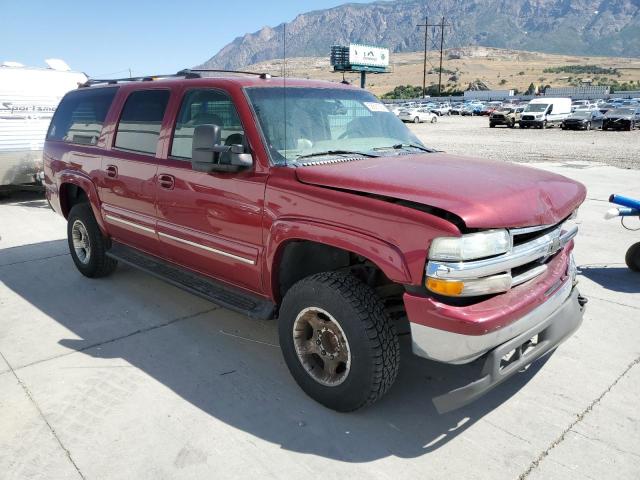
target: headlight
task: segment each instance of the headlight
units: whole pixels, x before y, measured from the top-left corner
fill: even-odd
[[[498,255],[508,252],[511,246],[511,237],[506,230],[492,230],[481,232],[463,235],[459,237],[439,237],[433,240],[429,252],[429,259],[433,260],[448,261],[461,261],[478,259]]]

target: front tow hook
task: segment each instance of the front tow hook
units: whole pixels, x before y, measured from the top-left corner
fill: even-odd
[[[580,307],[584,308],[584,306],[588,303],[589,299],[581,295],[579,295],[577,299],[580,306]]]

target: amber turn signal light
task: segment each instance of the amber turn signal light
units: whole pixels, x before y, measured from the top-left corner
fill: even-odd
[[[433,292],[443,295],[450,296],[459,296],[462,292],[464,288],[464,283],[460,281],[450,281],[437,279],[428,277],[426,283],[426,287]]]

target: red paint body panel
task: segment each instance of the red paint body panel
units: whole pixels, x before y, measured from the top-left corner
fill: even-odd
[[[586,193],[584,186],[563,176],[519,165],[436,153],[419,155],[378,158],[332,165],[322,165],[297,169],[298,178],[306,183],[364,192],[406,200],[443,209],[460,217],[468,228],[518,227],[555,224],[570,215],[584,200]]]
[[[432,215],[384,201],[301,183],[296,179],[296,169],[281,167],[273,169],[268,184],[265,199],[265,244],[268,252],[265,276],[265,290],[276,296],[273,278],[275,273],[273,260],[278,258],[278,252],[287,241],[299,239],[317,241],[357,253],[377,264],[389,278],[401,283],[418,285],[422,283],[428,247],[432,238],[445,235],[459,235],[459,230],[451,223]]]
[[[428,247],[434,237],[461,235],[457,226],[439,216],[398,204],[383,198],[404,200],[449,212],[461,218],[467,228],[517,227],[557,223],[571,213],[585,199],[585,187],[562,176],[520,166],[439,154],[409,155],[297,168],[272,166],[261,135],[243,89],[252,86],[283,87],[283,79],[232,77],[122,83],[106,118],[96,146],[79,146],[51,140],[45,143],[45,181],[47,198],[58,213],[67,213],[59,193],[72,184],[86,191],[98,222],[105,235],[201,273],[278,302],[278,263],[285,246],[291,241],[309,240],[348,250],[375,263],[394,282],[416,288],[423,286]],[[238,174],[209,174],[193,171],[190,163],[168,157],[176,117],[185,94],[193,88],[216,88],[224,91],[233,99],[254,159],[254,167]],[[569,245],[541,278],[470,307],[452,307],[425,296],[405,294],[404,300],[410,321],[450,331],[479,335],[507,325],[545,300],[544,292],[565,273]],[[114,136],[123,105],[131,92],[151,88],[169,89],[171,93],[154,156],[114,149]],[[354,88],[333,83],[287,79],[287,87]],[[168,189],[162,186],[159,177],[170,175],[176,182]],[[107,176],[107,168],[116,166],[117,176]]]

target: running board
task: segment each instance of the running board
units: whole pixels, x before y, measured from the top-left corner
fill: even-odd
[[[267,300],[221,283],[172,264],[159,258],[119,243],[114,242],[112,246],[105,254],[110,257],[122,263],[130,265],[191,293],[226,308],[246,315],[251,318],[265,320],[274,318],[275,304]]]

